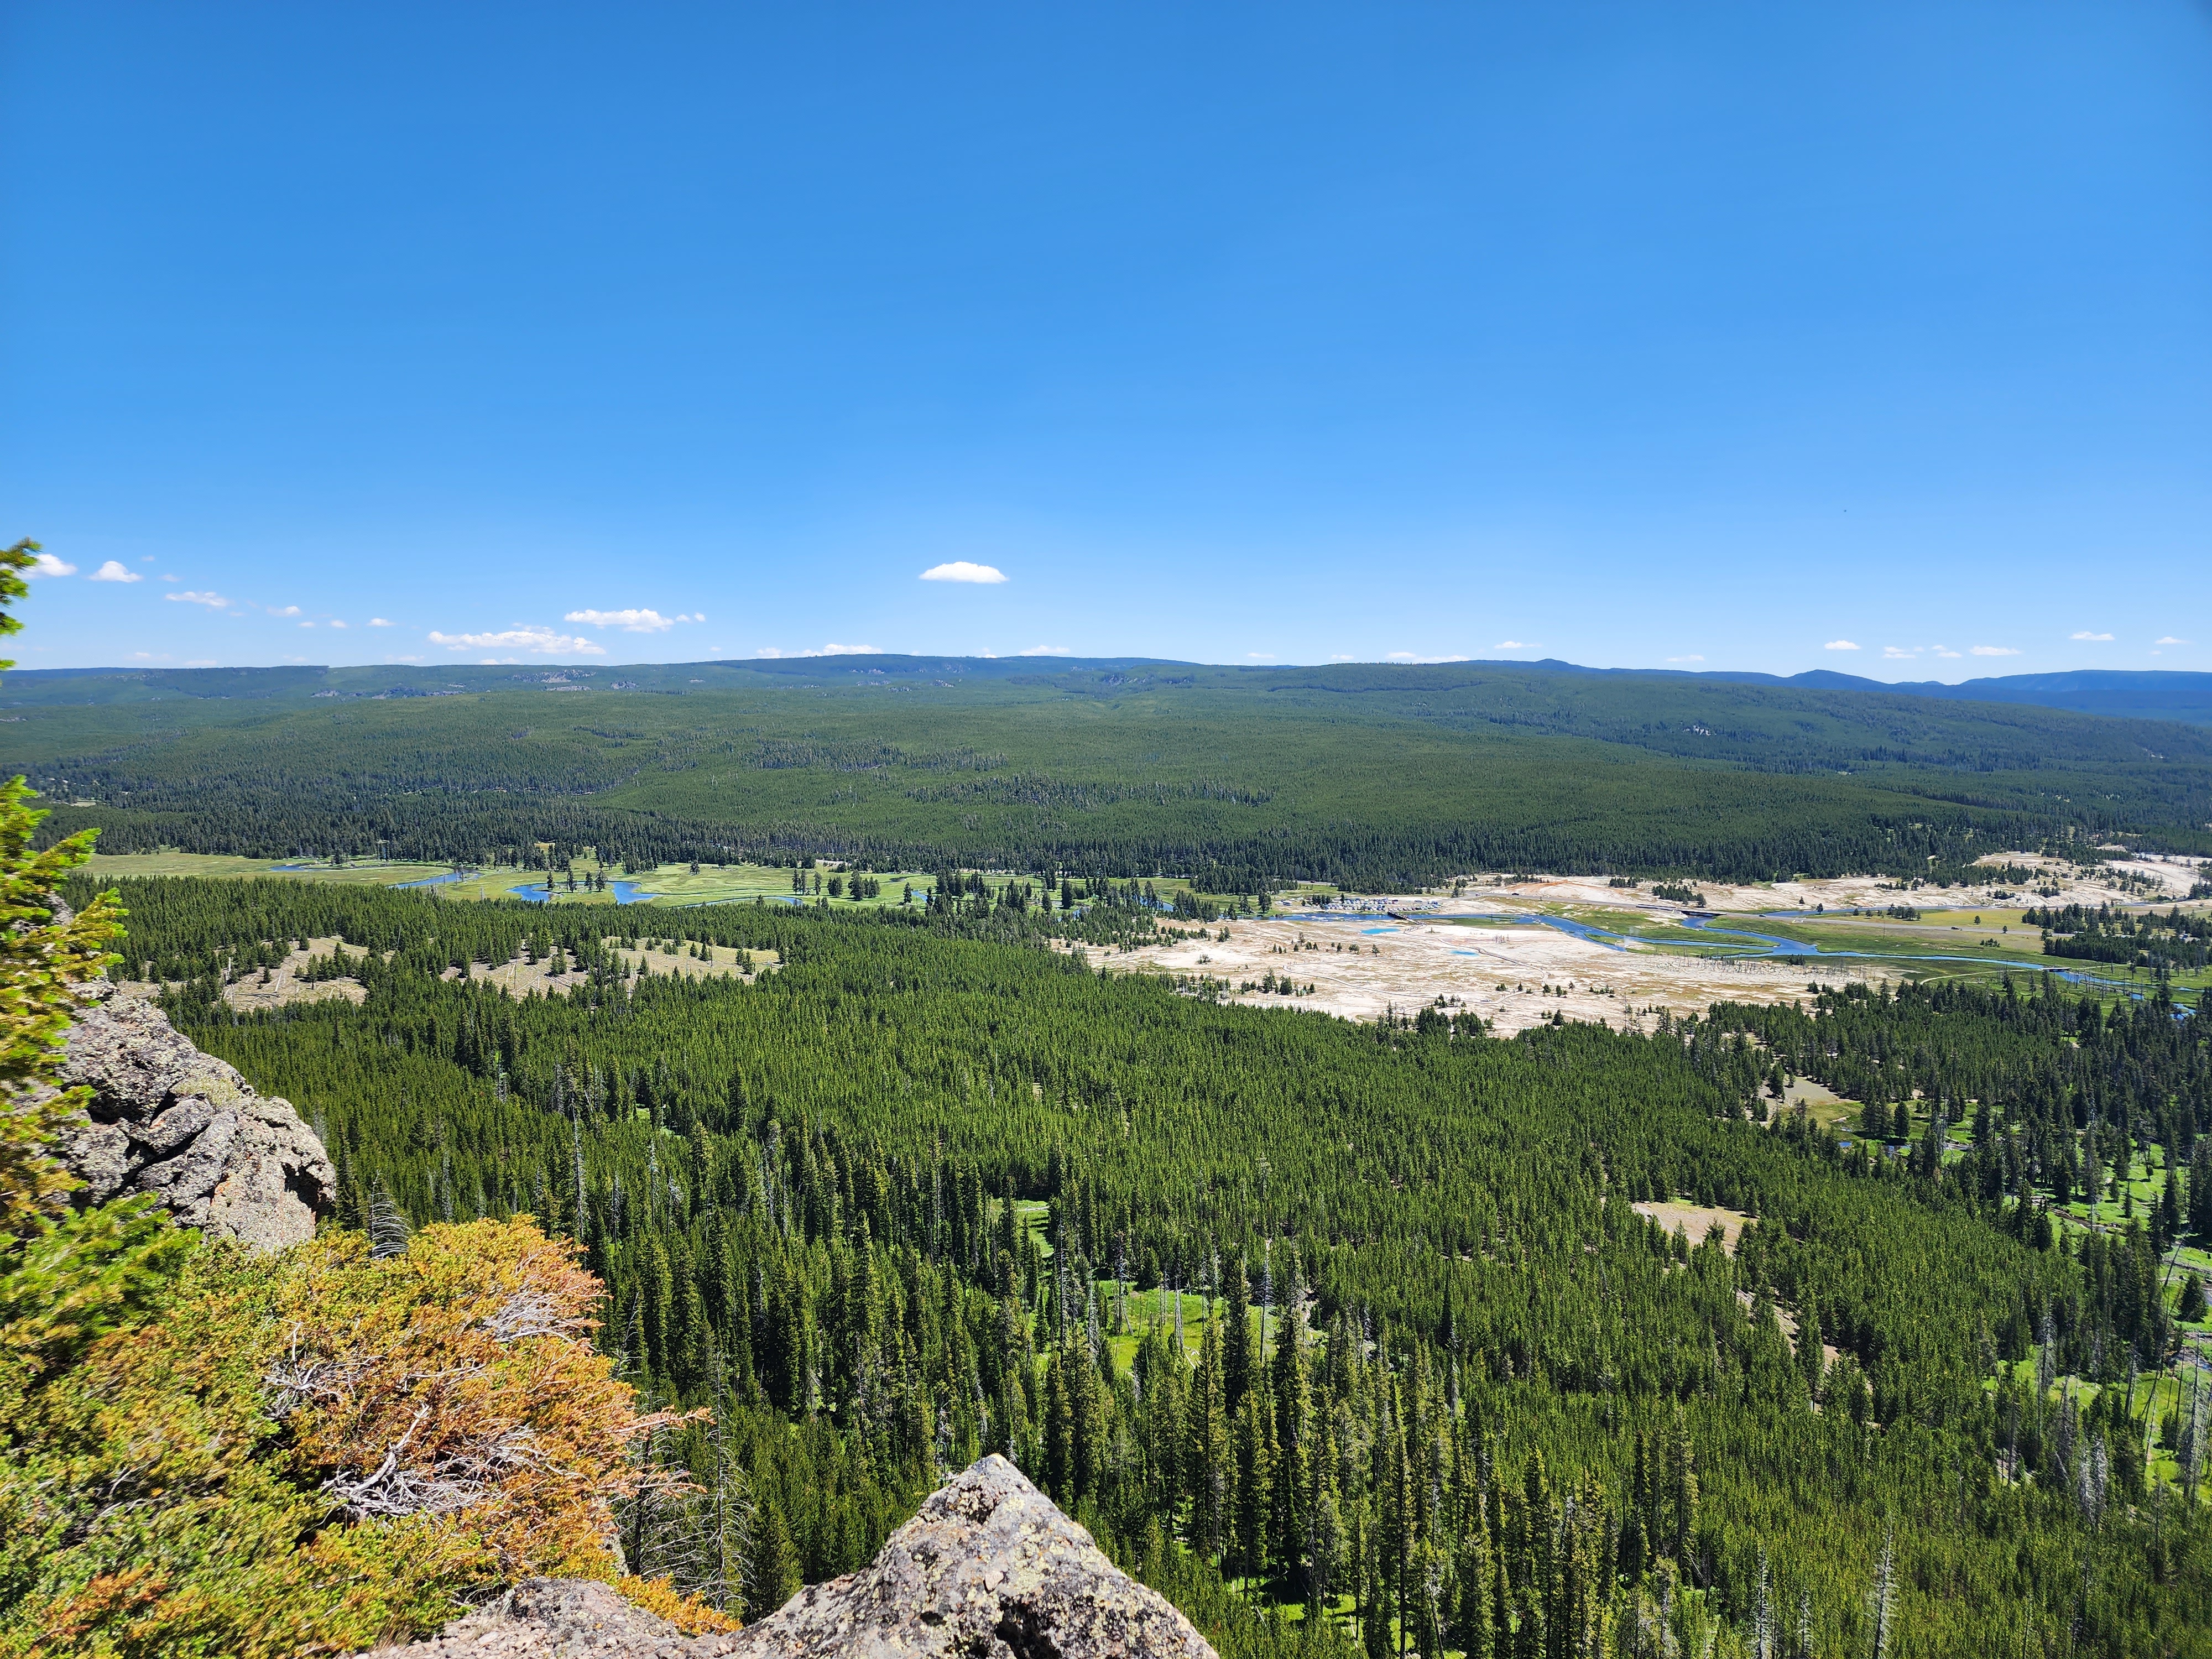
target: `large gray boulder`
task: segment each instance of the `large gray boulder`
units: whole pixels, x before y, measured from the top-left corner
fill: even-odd
[[[84,1005],[68,1036],[64,1070],[68,1083],[93,1089],[91,1105],[58,1149],[64,1164],[87,1184],[89,1201],[99,1202],[130,1190],[153,1193],[180,1223],[264,1249],[278,1249],[313,1237],[317,1214],[336,1193],[336,1175],[321,1142],[286,1100],[258,1095],[231,1066],[196,1048],[149,1000],[118,994]]]
[[[685,1638],[600,1585],[540,1579],[517,1585],[500,1604],[450,1625],[439,1637],[395,1651],[389,1659],[1217,1659],[1209,1644],[1170,1602],[1117,1570],[1091,1539],[1003,1458],[992,1455],[938,1489],[864,1571],[805,1589],[774,1614],[736,1634]]]

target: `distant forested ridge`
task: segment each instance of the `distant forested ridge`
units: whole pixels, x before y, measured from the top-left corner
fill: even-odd
[[[651,1453],[695,1472],[699,1495],[640,1500],[623,1517],[631,1564],[744,1607],[860,1564],[947,1467],[1005,1449],[1133,1566],[1190,1609],[1226,1653],[1764,1654],[2207,1651],[2212,1525],[2158,1470],[2202,1455],[2203,1425],[2148,1410],[2177,1336],[2157,1251],[2197,1218],[2194,1182],[2174,1178],[2175,1206],[2084,1238],[2049,1226],[2043,1187],[2072,1158],[2077,1182],[2148,1146],[2203,1170],[2208,1029],[2159,1002],[2105,1009],[2051,988],[1811,997],[1802,1008],[1719,1008],[1646,1036],[1571,1024],[1499,1042],[1443,1009],[1374,1025],[1218,1005],[1034,947],[1034,919],[1001,906],[866,917],[736,906],[688,913],[441,904],[424,895],[264,881],[128,883],[125,960],[182,970],[166,1002],[192,1037],[319,1121],[340,1170],[342,1214],[359,1224],[389,1204],[419,1222],[526,1211],[580,1240],[607,1290],[605,1341],[654,1399],[708,1412]],[[375,953],[356,969],[367,997],[234,1015],[217,988],[263,942],[337,934]],[[1963,1163],[1823,1133],[1776,1104],[1783,1070],[1860,1089],[1893,1135],[1945,1115],[1972,1135]],[[610,936],[677,955],[702,940],[777,955],[757,982],[636,972]],[[590,975],[574,992],[513,1000],[478,976],[516,952],[557,952]],[[1630,1206],[1675,1198],[1749,1213],[1740,1248],[1667,1232]],[[742,1583],[723,1585],[712,1542],[736,1491],[747,1504]],[[2024,1361],[2100,1388],[2025,1385]]]
[[[276,670],[12,678],[6,690],[11,757],[57,805],[47,834],[98,823],[109,853],[160,848],[264,855],[373,854],[484,861],[552,841],[632,864],[842,858],[884,867],[991,867],[1128,877],[1186,873],[1215,891],[1244,892],[1305,878],[1384,890],[1482,868],[1671,874],[1734,880],[1864,872],[1951,878],[1987,851],[2050,848],[2084,854],[2116,836],[2149,848],[2212,852],[2212,734],[2193,726],[1877,692],[1668,676],[1608,676],[1504,665],[1232,670],[1136,662],[1038,668],[885,657],[812,665],[735,664],[555,671]]]

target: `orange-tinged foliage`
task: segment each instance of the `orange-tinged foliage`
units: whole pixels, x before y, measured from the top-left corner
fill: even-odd
[[[359,1235],[338,1234],[307,1247],[282,1313],[289,1323],[271,1370],[295,1438],[291,1461],[303,1476],[318,1479],[358,1519],[401,1513],[451,1515],[493,1553],[501,1575],[605,1572],[613,1499],[635,1482],[625,1450],[638,1426],[630,1389],[587,1344],[600,1285],[574,1262],[572,1245],[549,1239],[527,1218],[432,1228],[416,1236],[402,1258],[372,1261]]]
[[[336,1232],[274,1259],[214,1247],[194,1251],[157,1318],[94,1342],[79,1363],[29,1389],[0,1392],[0,1655],[241,1656],[243,1659],[347,1651],[433,1628],[458,1610],[456,1593],[533,1573],[614,1577],[611,1503],[640,1479],[626,1452],[634,1435],[665,1419],[637,1417],[629,1389],[588,1345],[599,1285],[527,1218],[423,1229],[400,1257],[376,1260],[359,1236]],[[641,1580],[629,1589],[646,1605],[701,1630],[712,1613]]]
[[[616,1584],[624,1596],[644,1609],[670,1621],[686,1635],[734,1632],[741,1628],[741,1622],[695,1597],[684,1595],[675,1589],[669,1577],[648,1579],[627,1575]]]

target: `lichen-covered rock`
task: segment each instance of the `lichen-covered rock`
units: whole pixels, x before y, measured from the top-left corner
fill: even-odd
[[[64,1164],[88,1185],[88,1197],[95,1203],[131,1189],[155,1194],[179,1222],[267,1249],[280,1249],[313,1237],[317,1215],[335,1192],[336,1175],[321,1142],[286,1100],[258,1095],[231,1066],[198,1049],[149,1001],[112,995],[85,1005],[69,1033],[64,1069],[67,1083],[92,1087],[91,1108],[58,1148]]]
[[[394,1651],[388,1659],[1216,1659],[1211,1646],[1170,1603],[1115,1568],[1090,1538],[1002,1457],[987,1456],[932,1495],[915,1518],[895,1532],[867,1570],[805,1589],[777,1613],[738,1633],[684,1638],[662,1620],[629,1607],[603,1586],[541,1579],[519,1586],[498,1606],[451,1624],[439,1637]]]
[[[993,1656],[994,1659],[1105,1659],[1107,1656],[1179,1656],[1185,1659],[1213,1659],[1209,1645],[1168,1601],[1116,1570],[1090,1538],[1002,1457],[985,1457],[928,1498],[915,1518],[896,1532],[868,1569],[802,1591],[775,1614],[745,1632],[740,1652],[750,1659],[825,1659],[827,1656]]]
[[[536,1578],[520,1582],[493,1605],[448,1624],[438,1636],[405,1647],[378,1650],[377,1659],[714,1659],[732,1651],[739,1638],[732,1634],[687,1639],[674,1626],[632,1603],[606,1584],[587,1580]]]

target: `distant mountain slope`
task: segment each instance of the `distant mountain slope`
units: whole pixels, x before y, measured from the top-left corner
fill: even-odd
[[[416,667],[401,665],[344,668],[307,666],[158,670],[124,667],[11,671],[0,691],[0,704],[131,702],[173,696],[258,701],[315,696],[430,696],[568,682],[590,688],[671,691],[804,684],[846,685],[879,680],[1035,683],[1085,673],[1156,686],[1262,680],[1299,670],[1293,666],[1221,666],[1138,657],[961,658],[886,653],[657,665]],[[2087,670],[1977,678],[1954,684],[1936,681],[1887,682],[1823,669],[1785,677],[1751,672],[1592,667],[1547,658],[1538,661],[1485,660],[1443,666],[1486,673],[1771,686],[2046,708],[2102,716],[2212,726],[2212,672]],[[1417,669],[1400,665],[1337,665],[1411,677]]]

